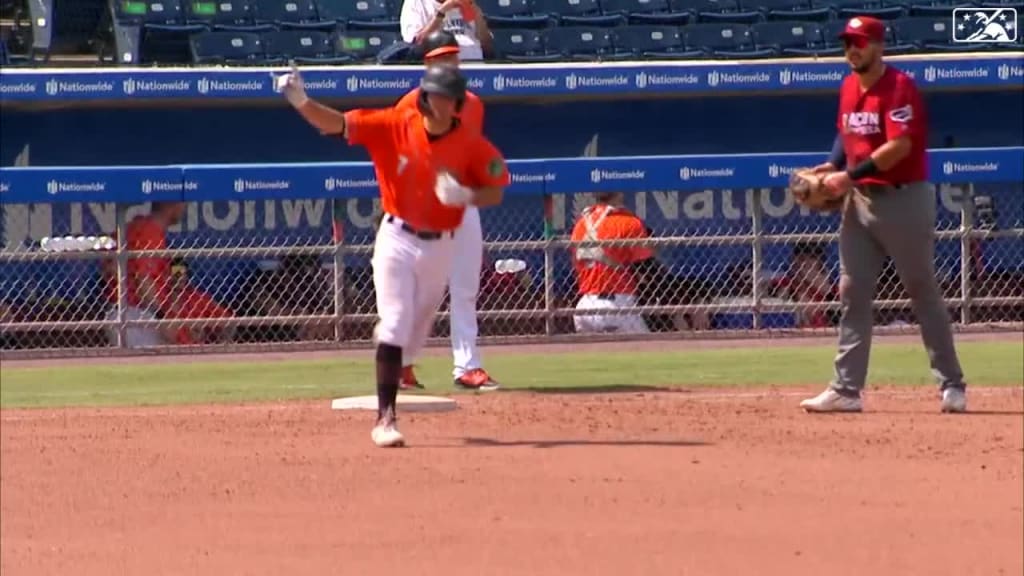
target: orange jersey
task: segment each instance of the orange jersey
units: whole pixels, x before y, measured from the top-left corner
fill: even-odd
[[[484,110],[484,105],[481,99],[473,93],[467,90],[465,100],[459,116],[463,126],[471,130],[478,132],[483,132]],[[415,88],[403,96],[395,106],[396,108],[405,109],[418,110],[418,101],[420,92],[420,88]]]
[[[630,265],[654,257],[654,252],[650,248],[637,246],[605,246],[598,250],[573,248],[574,264],[580,294],[635,294],[636,284]],[[585,211],[574,226],[571,237],[572,242],[581,242],[587,240],[618,240],[648,238],[648,233],[642,221],[627,209],[598,204]]]
[[[461,124],[440,138],[430,138],[423,124],[422,113],[416,108],[396,108],[355,110],[345,113],[347,137],[349,144],[365,146],[371,156],[380,188],[382,210],[401,219],[420,231],[452,231],[461,224],[465,207],[444,206],[433,192],[438,171],[443,170],[452,174],[462,185],[474,188],[489,186],[508,186],[510,178],[503,155],[480,133],[470,130]]]
[[[170,276],[170,260],[165,257],[142,257],[140,258],[130,258],[127,263],[127,276],[126,280],[127,292],[126,297],[128,306],[138,306],[140,302],[138,294],[137,279],[141,277],[153,278],[158,294],[158,302],[165,302],[167,286]],[[128,250],[163,250],[167,248],[165,229],[150,216],[139,215],[126,225],[126,244]],[[108,278],[108,302],[117,302],[117,283],[116,274],[110,274]]]

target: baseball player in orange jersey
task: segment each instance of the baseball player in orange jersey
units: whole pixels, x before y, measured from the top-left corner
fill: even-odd
[[[476,207],[468,206],[462,222],[456,233],[456,254],[449,278],[451,343],[454,363],[453,375],[455,387],[476,390],[495,390],[499,385],[483,368],[477,345],[478,327],[476,306],[483,260],[483,238],[479,213]],[[460,47],[455,37],[449,32],[439,30],[427,36],[420,46],[426,66],[460,66]],[[467,90],[465,102],[458,114],[463,128],[482,134],[484,107],[479,97]],[[416,378],[412,365],[417,358],[405,355],[401,388],[423,388]],[[420,88],[414,88],[397,103],[398,108],[415,109],[418,105]]]
[[[354,110],[342,113],[307,98],[301,76],[293,64],[292,71],[275,79],[275,86],[307,122],[325,135],[345,137],[349,144],[365,146],[371,156],[381,191],[381,203],[384,214],[375,241],[372,263],[378,319],[375,331],[378,414],[371,436],[377,446],[402,446],[406,442],[397,425],[396,403],[404,356],[416,357],[426,341],[445,292],[447,276],[455,256],[455,235],[468,206],[499,205],[510,179],[505,160],[499,151],[478,132],[464,128],[457,115],[466,100],[466,81],[456,67],[428,67],[421,81],[417,106]]]

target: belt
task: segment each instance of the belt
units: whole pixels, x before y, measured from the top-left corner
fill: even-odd
[[[619,294],[611,293],[598,293],[589,295],[601,300],[614,301]],[[624,293],[623,296],[627,296]]]
[[[398,223],[400,228],[404,231],[415,236],[420,239],[425,240],[437,240],[446,237],[452,237],[454,233],[453,231],[445,231],[443,232],[418,230],[407,223],[399,219],[392,215],[388,214],[385,219],[389,223]]]

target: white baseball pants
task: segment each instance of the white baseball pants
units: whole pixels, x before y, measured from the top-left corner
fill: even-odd
[[[402,228],[402,220],[385,215],[376,236],[372,264],[378,319],[374,334],[377,342],[403,348],[403,358],[415,358],[421,351],[432,329],[437,311],[444,297],[448,272],[452,264],[455,243],[451,233],[447,233],[438,239],[423,239]]]
[[[641,315],[637,314],[601,314],[601,310],[611,310],[636,306],[635,296],[622,294],[607,298],[592,294],[582,295],[576,306],[577,312],[586,312],[586,314],[578,314],[574,316],[574,325],[577,333],[618,333],[641,334],[648,333],[649,329]]]
[[[455,234],[455,257],[449,276],[451,342],[454,362],[453,376],[456,380],[466,372],[483,367],[477,344],[478,333],[477,304],[483,258],[483,237],[478,207],[467,207],[462,222]]]

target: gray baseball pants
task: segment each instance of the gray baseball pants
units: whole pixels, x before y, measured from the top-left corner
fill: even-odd
[[[859,186],[848,197],[844,207],[839,241],[841,270],[840,287],[842,314],[839,326],[839,344],[834,363],[835,375],[831,387],[843,394],[858,394],[865,386],[869,361],[874,316],[872,304],[881,270],[887,255],[891,257],[900,279],[912,302],[913,309],[930,362],[932,372],[942,389],[949,387],[964,387],[963,374],[954,345],[950,321],[935,275],[935,250],[936,196],[934,186],[926,182],[918,182],[896,188],[891,186]]]

